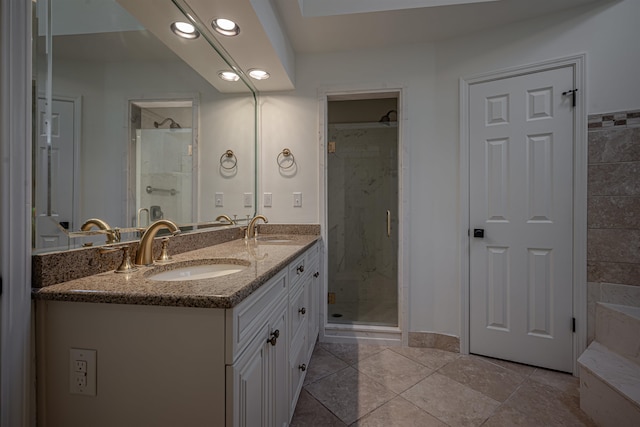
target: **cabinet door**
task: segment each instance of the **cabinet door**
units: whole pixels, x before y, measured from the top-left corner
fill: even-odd
[[[269,401],[268,405],[270,412],[270,425],[276,427],[288,426],[289,417],[289,398],[288,375],[288,359],[289,353],[287,324],[288,306],[285,301],[274,311],[274,315],[270,318],[269,325],[270,332],[279,331],[279,337],[273,346],[271,343],[267,343],[269,362]]]
[[[267,400],[268,396],[268,347],[267,338],[269,330],[266,323],[259,333],[249,345],[247,349],[234,365],[227,367],[227,388],[228,396],[234,396],[227,401],[227,427],[249,427],[268,426],[267,420],[268,414]]]

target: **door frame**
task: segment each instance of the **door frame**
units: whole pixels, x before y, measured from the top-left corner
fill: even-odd
[[[409,294],[408,255],[408,226],[409,200],[407,199],[408,189],[408,173],[409,155],[408,148],[404,141],[405,128],[407,119],[406,86],[381,84],[376,86],[364,85],[351,85],[347,88],[343,87],[320,88],[318,92],[319,114],[319,181],[320,193],[319,208],[322,238],[325,243],[322,248],[324,261],[322,266],[321,303],[320,313],[322,321],[320,329],[320,341],[351,343],[357,342],[404,346],[408,345],[408,305]],[[327,301],[325,297],[328,291],[328,265],[326,261],[328,253],[327,235],[328,215],[327,157],[328,131],[328,98],[359,99],[375,99],[386,93],[397,93],[398,105],[398,262],[398,327],[390,327],[363,325],[329,325],[327,315]]]
[[[2,159],[0,182],[0,225],[3,231],[0,237],[0,259],[2,278],[2,292],[0,298],[0,408],[0,427],[35,425],[35,376],[32,341],[31,257],[32,133],[32,2],[1,0],[0,53],[2,60],[0,64],[0,151]]]
[[[80,205],[79,200],[80,194],[79,189],[81,172],[80,167],[82,124],[82,96],[64,95],[58,95],[52,94],[52,101],[69,102],[73,103],[73,127],[74,131],[73,142],[73,157],[72,162],[73,172],[73,186],[72,195],[73,199],[71,221],[70,230],[79,229],[80,223]],[[79,246],[79,243],[74,243],[70,238],[68,248],[75,248]],[[41,98],[46,100],[46,95],[43,93],[38,94],[38,102]],[[40,112],[38,108],[37,120],[39,120],[40,116]],[[39,184],[36,178],[36,185]],[[32,249],[37,250],[37,248]]]
[[[587,221],[587,153],[586,76],[586,52],[571,56],[479,74],[460,79],[460,129],[459,152],[460,186],[460,227],[459,231],[461,252],[460,274],[461,278],[461,310],[460,353],[469,355],[470,345],[470,240],[469,231],[471,227],[470,221],[469,160],[469,90],[472,85],[559,68],[573,67],[575,87],[579,89],[574,112],[574,143],[573,198],[573,253],[572,257],[573,291],[573,305],[572,309],[576,327],[573,337],[573,374],[578,375],[577,357],[586,349],[587,333],[587,296],[586,284],[587,260],[586,249]]]

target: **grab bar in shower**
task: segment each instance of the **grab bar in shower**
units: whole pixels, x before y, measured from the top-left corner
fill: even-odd
[[[149,195],[150,194],[154,192],[158,192],[169,193],[170,195],[174,195],[177,194],[177,190],[173,189],[167,189],[157,188],[153,188],[152,186],[148,186],[146,187],[146,191]]]

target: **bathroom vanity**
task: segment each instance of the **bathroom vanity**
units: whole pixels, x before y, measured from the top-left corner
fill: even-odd
[[[287,235],[277,237],[261,236],[262,240],[236,240],[174,256],[173,262],[164,266],[144,267],[130,274],[104,273],[35,290],[38,388],[38,425],[43,426],[282,426],[288,424],[295,408],[319,329],[321,242],[318,235]],[[240,271],[218,277],[172,282],[151,279],[156,273],[187,265],[221,260],[242,265]],[[76,355],[71,349],[95,350],[95,360],[79,367],[87,370],[86,382],[78,389]]]

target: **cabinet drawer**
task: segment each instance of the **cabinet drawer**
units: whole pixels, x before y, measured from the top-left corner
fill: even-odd
[[[305,320],[309,317],[310,311],[308,293],[308,288],[306,284],[302,284],[290,298],[289,312],[290,320],[290,335],[292,340],[302,325],[306,324]]]
[[[287,288],[287,272],[286,270],[279,273],[233,309],[227,310],[226,317],[226,334],[227,338],[226,361],[227,364],[233,364],[234,358],[234,354],[236,359],[242,352],[248,343],[256,334],[265,323],[268,316],[276,304],[286,298]]]
[[[304,278],[307,276],[306,265],[306,252],[299,256],[296,260],[291,263],[289,267],[289,271],[290,285],[291,291],[294,291],[299,284],[303,282]]]

